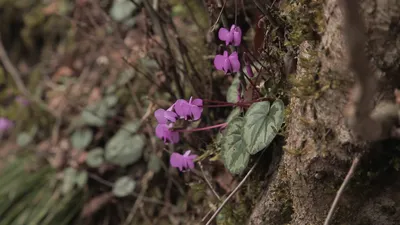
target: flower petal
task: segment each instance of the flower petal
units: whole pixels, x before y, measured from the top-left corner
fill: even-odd
[[[248,76],[250,77],[254,77],[254,75],[252,71],[252,69],[250,65],[246,65],[245,68],[246,66],[246,71]]]
[[[233,52],[229,57],[230,65],[231,63],[231,68],[233,72],[239,72],[240,68],[240,61],[239,63],[237,52]]]
[[[223,27],[219,29],[218,36],[221,41],[225,41],[228,37],[229,32],[225,27],[224,29]]]
[[[192,105],[201,106],[203,106],[203,100],[201,99],[195,99],[192,101]]]
[[[232,68],[231,63],[229,59],[225,59],[223,66],[223,71],[224,69],[225,74],[232,70]]]
[[[154,113],[155,116],[159,124],[165,124],[167,123],[167,119],[165,117],[165,110],[163,109],[157,109]]]
[[[235,46],[239,46],[241,42],[242,36],[242,32],[240,28],[240,26],[239,28],[238,26],[234,28],[233,33],[233,45]]]
[[[180,99],[176,101],[175,106],[175,110],[176,114],[180,116],[180,117],[185,119],[185,121],[190,114],[190,107],[189,103],[186,100]]]
[[[214,65],[217,70],[222,70],[223,66],[223,65],[225,58],[223,55],[216,55],[214,59]]]
[[[156,127],[156,128],[155,132],[157,137],[161,139],[165,138],[164,137],[164,133],[165,127],[167,125],[163,124],[158,124]]]
[[[189,159],[185,159],[186,165],[187,168],[192,169],[194,168],[194,162],[193,161]]]
[[[191,108],[191,112],[193,119],[193,120],[197,120],[200,119],[203,109],[202,107],[197,107],[199,106],[192,105]]]
[[[182,155],[178,153],[172,153],[170,157],[170,163],[172,167],[179,168],[181,169],[182,168],[184,163],[184,159]]]
[[[179,142],[180,139],[179,134],[180,133],[176,132],[171,131],[170,137],[170,141],[175,144]]]
[[[164,117],[165,119],[170,121],[172,122],[176,122],[176,120],[177,114],[175,112],[169,111],[165,111],[164,113]]]

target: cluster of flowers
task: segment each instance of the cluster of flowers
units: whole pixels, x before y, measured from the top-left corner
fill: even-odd
[[[179,131],[172,130],[175,122],[179,119],[194,121],[200,119],[203,108],[203,99],[192,99],[192,96],[189,101],[182,99],[177,100],[168,110],[160,109],[156,110],[154,114],[158,122],[156,129],[156,136],[164,141],[164,143],[179,143]],[[227,50],[221,55],[216,55],[214,61],[214,65],[217,70],[223,70],[226,74],[230,72],[239,72],[241,67],[237,52],[235,51],[229,55]],[[194,168],[194,161],[197,157],[197,155],[191,155],[191,150],[187,150],[183,155],[178,153],[172,153],[170,157],[170,162],[171,166],[177,168],[181,171],[189,170]],[[242,32],[239,26],[232,25],[230,29],[220,28],[218,35],[219,39],[225,42],[227,46],[231,44],[234,46],[239,46],[242,38]],[[216,125],[211,127],[217,127]]]
[[[154,114],[158,122],[156,129],[156,136],[164,140],[164,143],[170,142],[171,143],[179,143],[179,133],[176,131],[172,131],[171,129],[177,120],[177,119],[181,119],[195,121],[200,119],[203,108],[202,109],[203,103],[202,99],[192,99],[192,96],[188,101],[181,99],[178,100],[169,108],[167,110],[161,109],[156,110]]]
[[[157,109],[154,114],[158,122],[156,129],[156,136],[164,141],[164,143],[170,142],[171,143],[178,143],[180,138],[179,137],[179,132],[171,130],[177,120],[180,119],[195,121],[200,119],[203,109],[203,99],[192,99],[192,96],[188,101],[181,99],[177,100],[173,105],[166,110],[162,109]],[[177,153],[173,153],[170,158],[170,164],[174,167],[179,168],[180,171],[184,171],[188,169],[194,169],[194,164],[193,160],[198,156],[194,155],[190,155],[191,150],[187,150],[184,155]]]
[[[240,68],[240,62],[238,58],[238,53],[235,51],[228,55],[228,51],[223,51],[225,52],[221,55],[216,55],[216,56],[214,60],[214,65],[217,70],[223,70],[226,74],[229,72],[239,72]],[[234,46],[239,46],[241,42],[242,37],[242,33],[241,28],[235,25],[232,25],[230,29],[222,28],[219,29],[218,36],[221,41],[225,41],[226,46],[227,45],[231,44]]]

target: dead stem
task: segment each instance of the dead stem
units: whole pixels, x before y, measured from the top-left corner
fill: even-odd
[[[211,217],[206,224],[206,225],[210,225],[215,218],[226,204],[232,197],[240,188],[245,182],[250,175],[254,170],[260,160],[262,156],[265,151],[263,151],[260,155],[257,160],[254,164],[250,169],[242,180],[228,196],[222,203],[214,213]]]
[[[325,220],[324,225],[329,225],[329,223],[333,215],[335,209],[338,203],[338,202],[344,191],[344,190],[348,183],[354,173],[354,171],[356,168],[359,162],[359,156],[356,156],[353,161],[351,166],[340,188],[338,191],[332,204],[328,214]]]

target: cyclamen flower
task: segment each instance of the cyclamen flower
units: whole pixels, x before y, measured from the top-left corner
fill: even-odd
[[[231,43],[235,46],[239,46],[241,42],[242,33],[241,28],[235,25],[232,25],[230,29],[231,30],[229,30],[225,28],[220,28],[218,34],[219,39],[223,41],[225,41],[226,45],[228,45]]]
[[[168,125],[166,124],[158,124],[156,128],[156,136],[159,138],[164,140],[164,143],[170,142],[171,143],[178,143],[180,138],[179,137],[179,133],[174,131],[171,131],[170,128],[172,128],[173,124],[172,123]]]
[[[246,67],[245,65],[246,71],[249,77],[254,77],[254,74],[253,73],[250,65],[246,65]]]
[[[191,151],[192,150],[188,150],[183,154],[185,155],[182,155],[178,153],[172,153],[170,159],[170,163],[172,167],[179,168],[180,171],[186,171],[194,168],[194,159],[197,158],[197,155],[190,155]]]
[[[154,112],[154,114],[159,124],[167,124],[169,122],[176,122],[177,115],[176,113],[172,111],[172,109],[174,105],[172,105],[169,109],[165,110],[163,109],[159,109]]]
[[[237,52],[233,52],[232,54],[228,56],[228,52],[226,51],[224,51],[223,55],[216,55],[215,59],[214,60],[214,66],[215,66],[217,70],[223,70],[225,73],[226,75],[229,71],[232,72],[239,72],[240,68],[240,63],[239,61]]]
[[[177,100],[174,107],[176,113],[179,117],[184,119],[186,120],[189,118],[193,119],[191,120],[196,120],[200,119],[203,108],[202,109],[203,103],[202,99],[194,99],[193,101],[191,96],[188,103],[186,100],[182,99]]]
[[[12,121],[6,118],[2,117],[0,119],[0,132],[4,132],[12,128],[14,125]]]

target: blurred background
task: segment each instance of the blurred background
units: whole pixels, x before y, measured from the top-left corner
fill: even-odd
[[[213,131],[186,135],[180,144],[172,146],[166,145],[154,135],[156,121],[152,113],[158,108],[168,108],[177,98],[187,99],[191,96],[224,101],[232,78],[214,70],[212,62],[222,43],[217,38],[218,27],[222,26],[220,16],[231,25],[236,21],[243,31],[243,49],[257,50],[262,47],[264,30],[256,25],[260,17],[253,1],[167,0],[0,0],[0,135],[0,225],[53,225],[86,224],[100,225],[183,224],[204,224],[210,213],[218,207],[221,198],[231,192],[238,182],[225,168],[218,157],[219,147],[211,141],[216,137]],[[250,181],[218,215],[216,224],[243,224],[256,200],[260,188]],[[169,157],[172,151],[181,151],[191,149],[200,157],[201,165],[190,173],[181,173],[175,168],[170,168]],[[223,122],[231,110],[224,108],[204,110],[202,120],[192,126]],[[252,190],[248,192],[247,185],[252,185]]]

